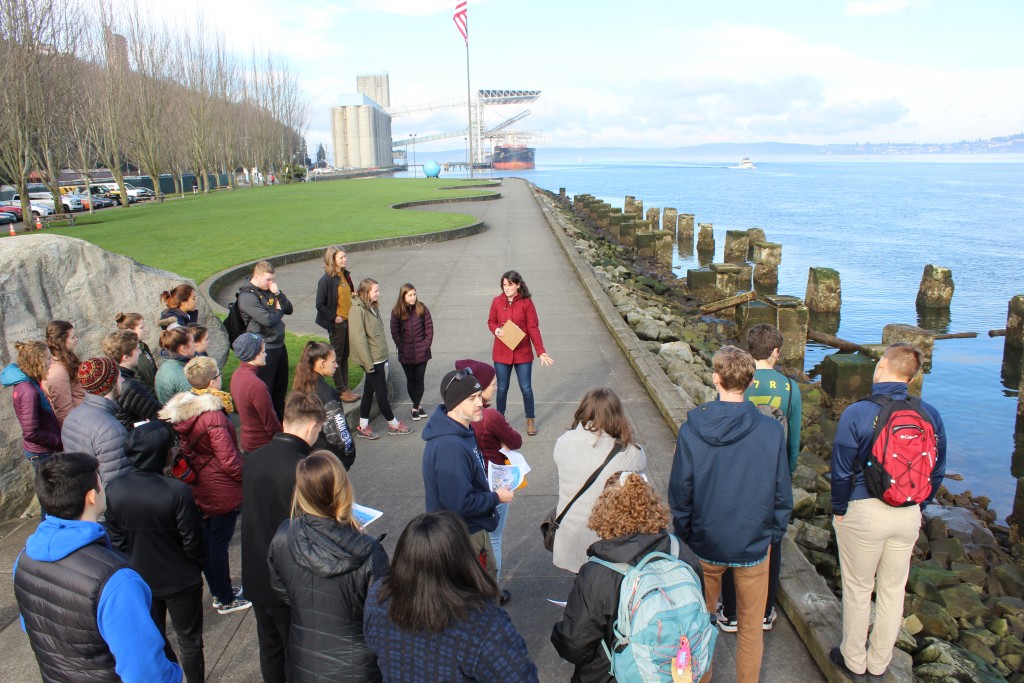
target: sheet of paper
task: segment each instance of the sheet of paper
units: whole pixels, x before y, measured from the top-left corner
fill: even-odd
[[[487,473],[490,490],[494,491],[503,486],[507,487],[511,490],[515,490],[523,485],[525,480],[524,474],[519,467],[511,465],[497,465],[489,461]]]
[[[352,510],[352,517],[364,528],[381,517],[383,512],[357,503],[353,503]]]
[[[565,608],[567,604],[567,601],[561,601],[555,600],[548,598],[547,601],[560,607]]]
[[[512,321],[508,320],[502,327],[503,335],[498,338],[509,348],[514,350],[525,337],[525,332]]]
[[[505,448],[498,449],[509,461],[510,465],[519,467],[524,478],[531,470],[531,469],[521,452],[509,450]]]

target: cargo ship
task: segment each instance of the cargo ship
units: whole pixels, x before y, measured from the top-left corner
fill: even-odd
[[[516,170],[535,169],[535,164],[534,157],[536,149],[523,146],[495,146],[491,159],[491,165],[493,169],[502,170]]]

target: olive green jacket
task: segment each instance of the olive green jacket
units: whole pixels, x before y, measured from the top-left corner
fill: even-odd
[[[374,364],[386,361],[389,355],[389,348],[383,323],[378,313],[371,309],[358,297],[353,297],[348,323],[350,355],[367,373],[372,372]]]

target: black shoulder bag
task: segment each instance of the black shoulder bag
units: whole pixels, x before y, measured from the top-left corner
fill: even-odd
[[[556,516],[557,508],[553,509],[546,517],[539,527],[542,533],[544,549],[553,553],[555,535],[568,511],[572,506],[593,484],[604,469],[618,453],[622,450],[622,446],[616,443],[605,460],[590,476],[570,502],[566,506],[561,513]]]

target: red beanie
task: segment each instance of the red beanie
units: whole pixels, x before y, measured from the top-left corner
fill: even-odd
[[[455,362],[455,369],[459,371],[468,367],[479,382],[483,390],[486,390],[494,378],[496,374],[492,365],[471,359],[463,359]]]

